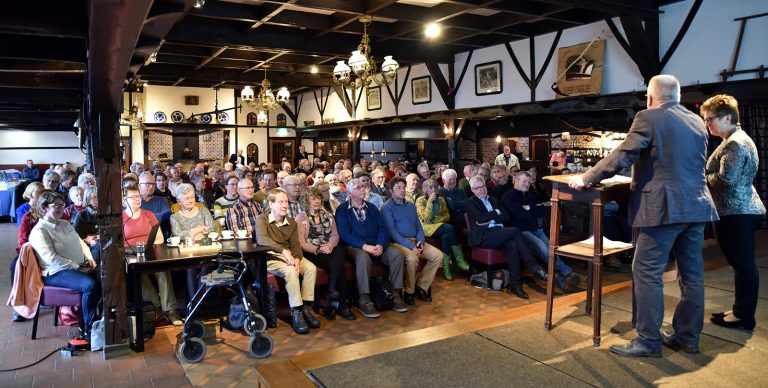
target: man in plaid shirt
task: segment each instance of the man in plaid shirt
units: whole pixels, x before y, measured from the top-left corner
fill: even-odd
[[[237,189],[239,197],[238,201],[231,207],[227,210],[226,223],[228,229],[236,233],[240,230],[246,230],[248,235],[253,236],[253,232],[255,228],[256,219],[263,211],[261,205],[252,200],[254,192],[254,186],[252,181],[247,179],[243,179],[238,182]]]

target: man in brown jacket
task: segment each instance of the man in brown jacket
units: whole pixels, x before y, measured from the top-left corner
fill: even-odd
[[[270,191],[267,200],[270,207],[270,212],[261,214],[257,219],[256,226],[256,235],[257,243],[270,249],[267,253],[268,261],[268,271],[284,279],[292,312],[292,329],[298,334],[305,334],[309,332],[309,328],[320,328],[320,322],[311,311],[310,306],[314,299],[314,293],[316,274],[316,266],[304,258],[302,249],[298,240],[297,226],[294,220],[287,216],[289,200],[285,191],[278,188]]]

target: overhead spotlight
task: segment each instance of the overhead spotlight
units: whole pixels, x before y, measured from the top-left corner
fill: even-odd
[[[424,32],[426,37],[432,39],[438,37],[441,33],[441,25],[435,22],[433,22],[426,25],[425,28]]]
[[[310,68],[310,72],[313,74],[319,73],[318,72],[318,67],[316,65],[312,65]]]
[[[502,141],[502,139],[500,135],[497,135],[495,140],[496,140],[497,143],[501,143]]]
[[[196,8],[200,8],[204,6],[205,2],[205,0],[195,0],[194,7]]]
[[[157,49],[150,54],[149,60],[152,64],[153,63],[157,62],[157,58],[158,54]]]

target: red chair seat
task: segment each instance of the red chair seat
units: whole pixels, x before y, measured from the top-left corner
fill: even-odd
[[[485,265],[492,265],[503,264],[507,263],[507,259],[503,251],[496,249],[473,247],[471,250],[471,260]]]

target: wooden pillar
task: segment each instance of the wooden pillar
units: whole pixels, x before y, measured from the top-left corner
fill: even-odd
[[[348,128],[349,136],[352,147],[351,151],[350,156],[353,162],[360,159],[360,146],[359,141],[362,127],[357,126],[353,126]]]
[[[100,277],[102,286],[105,323],[105,341],[104,358],[119,357],[130,353],[127,341],[127,331],[125,257],[123,248],[124,240],[122,225],[121,166],[120,150],[118,146],[119,132],[119,115],[115,112],[91,112],[89,138],[98,190],[98,223],[101,248]],[[115,317],[110,313],[116,311]]]

